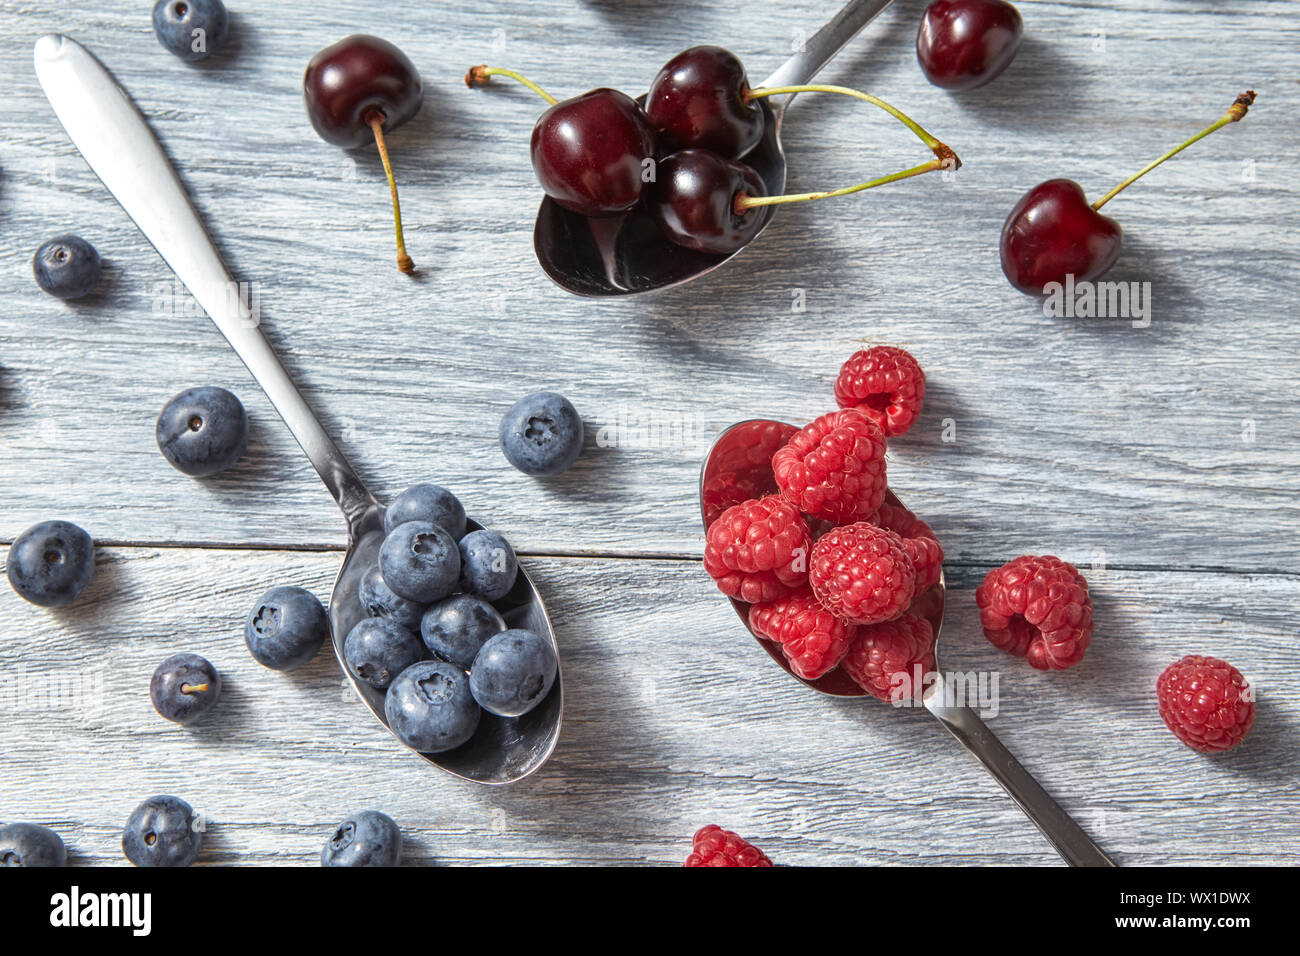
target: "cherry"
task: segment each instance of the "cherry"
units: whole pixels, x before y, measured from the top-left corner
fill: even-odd
[[[741,158],[761,140],[766,120],[761,108],[749,98],[750,88],[743,65],[735,55],[718,46],[701,45],[687,49],[673,58],[658,72],[647,94],[646,111],[652,124],[659,131],[663,147],[668,152],[689,148],[705,148],[731,159]]]
[[[372,140],[376,143],[390,187],[394,213],[399,269],[407,273],[413,271],[413,264],[405,249],[397,190],[384,138],[384,129],[391,131],[416,115],[422,103],[422,82],[415,67],[402,51],[387,41],[369,35],[352,35],[318,52],[308,64],[303,83],[307,113],[317,133],[328,142],[344,148],[356,148]]]
[[[749,166],[706,149],[687,149],[670,154],[658,164],[656,181],[648,198],[649,211],[667,237],[676,244],[707,253],[729,254],[743,247],[756,235],[763,221],[761,213],[754,207],[739,209],[736,201],[746,196],[765,196],[766,189],[760,176]]]
[[[1034,187],[1017,202],[1004,223],[1000,243],[1001,262],[1005,274],[1014,287],[1029,294],[1044,294],[1044,287],[1053,282],[1065,284],[1069,274],[1078,282],[1094,280],[1107,271],[1118,258],[1122,245],[1122,229],[1117,221],[1098,212],[1107,202],[1142,176],[1200,139],[1245,116],[1256,95],[1252,90],[1238,97],[1225,115],[1190,139],[1166,153],[1117,186],[1095,203],[1089,204],[1083,189],[1077,182],[1064,179],[1049,180]]]
[[[628,211],[639,201],[645,183],[648,164],[653,164],[656,148],[655,134],[643,110],[633,99],[614,89],[600,88],[552,105],[536,122],[531,139],[531,157],[535,173],[545,192],[561,205],[588,217],[612,216]]]
[[[1000,74],[1010,63],[1018,50],[1023,34],[1023,21],[1016,7],[1004,0],[935,0],[926,9],[918,30],[916,43],[918,62],[930,83],[946,89],[956,91],[969,90],[984,85]]]

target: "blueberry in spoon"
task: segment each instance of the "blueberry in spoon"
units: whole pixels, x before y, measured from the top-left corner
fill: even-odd
[[[360,147],[373,139],[383,163],[392,198],[397,247],[397,262],[400,272],[411,273],[415,266],[406,251],[397,189],[385,140],[385,131],[392,131],[416,115],[422,103],[423,91],[421,78],[410,59],[393,44],[374,36],[352,35],[320,51],[309,62],[303,81],[306,110],[315,130],[326,141],[344,148]]]

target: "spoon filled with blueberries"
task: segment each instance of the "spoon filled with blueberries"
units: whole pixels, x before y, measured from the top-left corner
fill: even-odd
[[[70,38],[49,34],[35,43],[35,71],[56,115],[91,167],[211,318],[269,397],[344,513],[349,543],[327,612],[301,588],[276,588],[264,595],[249,615],[244,634],[253,656],[268,667],[289,670],[306,662],[329,635],[348,680],[378,719],[407,746],[452,775],[483,784],[506,784],[527,776],[545,763],[558,740],[563,704],[558,648],[542,599],[505,538],[473,522],[453,494],[435,485],[418,484],[381,507],[323,427],[286,372],[243,300],[160,145],[132,100],[94,56]],[[225,468],[242,453],[248,435],[242,407],[222,395],[193,390],[177,396],[158,422],[159,448],[179,470],[200,478]],[[185,724],[208,708],[220,690],[219,677],[200,657],[166,660],[155,676],[152,695],[161,715]],[[373,38],[353,37],[329,49],[325,60],[403,68],[386,44]],[[376,88],[395,106],[407,101],[362,69],[358,121],[382,145],[382,127],[405,118],[365,107]],[[88,574],[41,603],[59,603],[88,584]],[[571,451],[560,442],[555,449],[570,462]],[[38,598],[43,578],[26,588]],[[76,545],[89,552],[89,539]]]
[[[732,52],[717,46],[696,46],[679,53],[658,72],[645,95],[637,99],[603,87],[561,101],[515,70],[480,65],[466,73],[467,86],[484,85],[495,75],[521,82],[549,104],[533,128],[530,151],[533,168],[545,193],[535,224],[534,245],[539,264],[551,279],[572,293],[589,296],[627,295],[678,285],[711,271],[748,245],[767,226],[777,205],[838,197],[942,169],[955,169],[961,164],[954,152],[904,113],[867,92],[809,82],[891,0],[853,0],[760,86],[750,86],[743,64]],[[816,92],[851,96],[879,107],[907,127],[934,155],[925,163],[847,187],[784,195],[787,168],[779,136],[786,109],[796,94]]]

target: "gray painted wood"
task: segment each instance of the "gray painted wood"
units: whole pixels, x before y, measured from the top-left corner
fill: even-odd
[[[348,687],[328,650],[299,672],[284,675],[257,666],[242,644],[242,612],[273,582],[297,583],[327,597],[339,559],[337,554],[139,548],[102,550],[92,588],[82,606],[55,615],[30,607],[0,588],[8,663],[0,680],[0,751],[6,755],[2,817],[40,820],[64,833],[78,863],[119,863],[118,830],[137,801],[155,792],[181,793],[210,818],[211,838],[204,862],[313,863],[332,825],[352,810],[373,805],[393,815],[412,839],[412,862],[680,863],[694,828],[716,820],[748,835],[784,863],[1057,863],[1055,854],[976,763],[923,711],[896,711],[876,701],[831,701],[789,680],[750,639],[694,561],[538,559],[529,564],[551,601],[565,661],[567,718],[555,756],[537,775],[510,789],[481,788],[432,771],[385,734]],[[980,634],[971,589],[976,575],[958,575],[940,647],[945,669],[998,673],[999,713],[988,722],[1047,788],[1123,863],[1300,863],[1300,828],[1295,813],[1300,705],[1291,693],[1297,576],[1107,571],[1091,573],[1099,632],[1085,662],[1066,674],[1041,674],[993,649]],[[1190,651],[1217,654],[1239,662],[1260,692],[1258,724],[1243,747],[1215,760],[1197,755],[1170,736],[1155,711],[1154,680],[1166,663]],[[160,659],[183,648],[208,656],[223,674],[224,697],[206,722],[185,730],[156,717],[146,695],[149,676]]]
[[[414,861],[677,862],[695,826],[716,819],[752,836],[783,862],[1053,862],[1054,855],[1008,801],[928,718],[823,701],[788,683],[746,639],[697,566],[696,467],[710,437],[731,421],[757,415],[804,421],[828,409],[837,365],[863,341],[905,345],[927,368],[930,386],[923,420],[891,449],[891,483],[941,534],[958,583],[942,648],[949,667],[1002,669],[999,734],[1123,862],[1297,861],[1295,707],[1285,689],[1294,657],[1300,439],[1293,393],[1300,366],[1291,319],[1297,263],[1297,48],[1282,3],[1119,0],[1106,4],[1023,2],[1028,38],[1011,71],[983,91],[953,98],[923,81],[910,46],[920,3],[900,0],[822,75],[885,96],[951,144],[967,164],[951,183],[929,177],[824,205],[789,208],[737,262],[685,290],[612,303],[575,299],[551,286],[534,263],[530,235],[537,194],[525,146],[540,101],[508,84],[470,92],[459,81],[465,67],[484,60],[520,68],[559,95],[605,84],[639,91],[666,57],[693,42],[724,42],[761,78],[837,8],[836,0],[790,0],[738,18],[734,5],[591,0],[362,5],[335,0],[265,6],[235,2],[235,49],[200,68],[177,62],[153,40],[146,3],[0,3],[0,64],[9,80],[0,116],[0,542],[42,517],[68,516],[106,543],[92,600],[70,613],[38,612],[0,587],[3,688],[47,685],[61,671],[105,681],[92,713],[4,701],[2,819],[39,819],[65,832],[79,862],[116,861],[115,831],[140,797],[179,790],[212,816],[209,862],[311,862],[332,823],[356,806],[382,805],[414,836]],[[328,658],[290,678],[257,669],[239,643],[240,616],[265,585],[298,580],[326,596],[345,536],[328,496],[245,371],[88,170],[52,116],[30,69],[31,42],[50,29],[70,33],[98,53],[134,95],[178,165],[237,276],[257,284],[265,328],[344,448],[382,495],[418,479],[443,482],[535,559],[558,623],[571,688],[565,738],[542,775],[510,791],[482,791],[430,773],[389,739],[349,694]],[[1004,214],[1027,187],[1052,176],[1075,177],[1094,196],[1219,115],[1246,86],[1261,94],[1250,117],[1181,155],[1106,208],[1126,226],[1126,251],[1111,278],[1152,282],[1152,323],[1046,318],[1000,276],[995,243]],[[350,158],[315,138],[300,106],[300,71],[317,48],[357,30],[391,36],[413,57],[427,81],[427,108],[391,140],[418,279],[392,269],[387,196],[373,151]],[[997,655],[979,636],[969,592],[985,569],[1023,551],[1054,552],[1088,567],[1100,607],[1097,644],[1076,672],[1041,676]],[[1195,650],[1229,657],[1261,686],[1260,724],[1243,750],[1211,762],[1176,745],[1157,719],[1149,686],[1164,663]],[[807,96],[788,114],[792,190],[849,183],[925,159],[907,133],[861,103]],[[255,429],[249,458],[226,477],[198,484],[168,469],[153,444],[153,418],[171,393],[200,382],[230,386],[247,402]],[[546,386],[569,394],[588,422],[589,452],[567,477],[542,483],[511,472],[495,446],[498,416],[520,394]],[[231,680],[220,720],[192,734],[153,716],[145,688],[154,664],[180,648],[210,654]],[[35,288],[28,260],[42,240],[65,230],[84,234],[108,260],[108,279],[92,300],[65,306]]]

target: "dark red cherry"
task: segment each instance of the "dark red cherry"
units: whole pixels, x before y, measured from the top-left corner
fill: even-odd
[[[690,48],[677,55],[661,69],[650,86],[646,102],[646,110],[652,124],[659,131],[664,151],[671,152],[686,148],[710,149],[727,158],[740,158],[752,149],[762,137],[765,120],[760,105],[748,99],[749,85],[743,65],[735,55],[718,46],[701,45]]]
[[[373,36],[352,35],[322,50],[309,62],[304,78],[304,94],[308,115],[318,134],[328,142],[346,148],[358,147],[374,139],[369,120],[372,113],[382,115],[384,128],[390,131],[413,117],[422,104],[422,82],[410,59],[391,43]]]
[[[1002,230],[1000,248],[1002,267],[1007,277],[1016,288],[1030,294],[1043,294],[1043,287],[1050,282],[1065,283],[1067,274],[1072,274],[1076,282],[1096,279],[1112,266],[1120,254],[1122,243],[1122,229],[1117,221],[1093,209],[1080,185],[1072,180],[1055,179],[1039,184],[1024,195],[1010,212]]]
[[[545,192],[558,203],[582,215],[595,217],[615,215],[631,209],[639,200],[646,180],[651,178],[656,148],[654,132],[643,110],[633,99],[618,91],[602,87],[551,106],[537,121],[531,137],[531,156],[534,170]]]
[[[925,11],[917,35],[917,57],[923,71],[930,82],[945,89],[958,91],[976,88],[998,76],[1014,58],[1023,36],[1023,21],[1016,7],[1004,0],[934,0]]]
[[[766,196],[765,184],[754,170],[741,162],[727,159],[714,152],[701,149],[687,149],[669,155],[658,164],[656,179],[648,200],[649,211],[668,238],[678,245],[713,254],[731,254],[754,238],[762,224],[762,210],[757,207],[738,212],[735,201],[742,194],[753,197]]]

